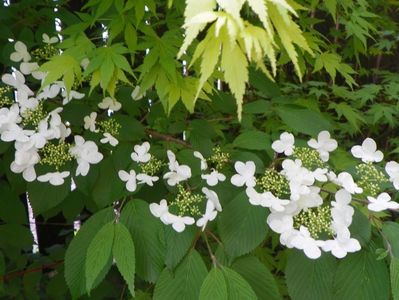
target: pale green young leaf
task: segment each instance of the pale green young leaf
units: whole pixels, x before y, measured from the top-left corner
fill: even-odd
[[[268,17],[267,7],[264,0],[247,0],[248,4],[251,8],[258,16],[264,27],[269,35],[270,36],[272,36],[272,31],[270,27],[271,27]]]
[[[116,263],[118,269],[122,275],[127,285],[132,296],[134,297],[135,293],[134,287],[135,267],[135,249],[133,240],[131,235],[126,227],[121,223],[117,223],[115,226],[115,237],[113,245],[112,253]]]
[[[95,287],[95,283],[103,278],[97,278],[100,276],[104,277],[109,269],[110,267],[109,261],[112,259],[112,250],[114,239],[114,224],[110,222],[106,224],[96,233],[87,250],[85,265],[86,289],[88,293]]]
[[[200,291],[199,300],[207,300],[211,299],[218,300],[228,300],[228,294],[227,287],[223,272],[218,268],[213,268],[208,274],[202,284]]]
[[[235,97],[237,105],[237,109],[238,119],[241,120],[243,100],[243,98],[245,91],[245,86],[248,81],[248,62],[246,57],[239,46],[236,44],[231,45],[231,43],[224,43],[223,48],[221,62],[221,67],[224,71],[224,79],[228,84],[231,91]]]
[[[324,3],[328,11],[334,20],[335,23],[336,21],[336,13],[337,1],[335,0],[325,0]]]

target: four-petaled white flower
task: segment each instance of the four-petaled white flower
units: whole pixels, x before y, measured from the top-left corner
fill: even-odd
[[[256,167],[254,162],[252,161],[248,161],[244,163],[240,161],[237,161],[234,166],[238,174],[233,175],[231,178],[231,183],[236,186],[239,187],[245,185],[248,187],[254,187],[256,184],[256,179],[254,175],[255,173]]]
[[[316,240],[312,238],[307,228],[303,226],[300,226],[299,232],[297,234],[291,241],[291,243],[295,248],[303,250],[306,256],[312,259],[316,259],[320,257],[321,256],[321,252],[320,247],[324,246],[324,241]]]
[[[108,143],[112,146],[114,146],[114,147],[118,145],[119,141],[109,133],[107,132],[106,131],[103,135],[104,137],[99,141],[104,144]]]
[[[166,224],[166,220],[169,213],[167,202],[165,199],[162,199],[159,204],[155,203],[151,203],[149,206],[151,212],[155,217],[160,218],[161,221],[165,224]]]
[[[343,258],[349,253],[358,252],[361,248],[359,241],[355,239],[350,237],[350,233],[347,228],[343,228],[343,229],[337,232],[337,235],[334,240],[326,240],[322,246],[322,249],[327,252],[331,252],[335,257],[339,258]]]
[[[21,97],[26,98],[29,96],[33,96],[34,93],[32,91],[25,83],[25,77],[20,71],[16,70],[11,74],[5,74],[2,76],[2,80],[4,83],[13,87],[17,90],[18,98]]]
[[[222,211],[222,209],[217,193],[213,191],[208,189],[209,188],[203,187],[202,190],[202,194],[203,192],[207,199],[207,201],[211,201],[214,205],[215,209],[220,212]]]
[[[194,151],[193,156],[199,159],[200,159],[201,164],[200,165],[201,170],[206,170],[208,167],[207,163],[205,159],[201,153],[197,151]]]
[[[393,184],[395,189],[398,190],[399,190],[399,163],[398,163],[394,161],[390,161],[386,164],[385,169],[385,170],[390,177],[389,179]]]
[[[136,178],[136,173],[134,170],[130,170],[129,173],[123,170],[120,170],[118,173],[119,178],[123,181],[126,182],[126,188],[129,192],[133,192],[135,191],[137,187]]]
[[[203,232],[208,222],[213,220],[216,218],[217,214],[217,210],[215,210],[215,207],[213,202],[208,200],[206,204],[206,207],[205,212],[202,216],[202,217],[197,220],[196,224],[198,227],[202,227],[202,230]]]
[[[372,211],[378,212],[383,211],[389,209],[395,210],[399,209],[399,203],[392,201],[391,202],[391,198],[389,194],[385,192],[384,192],[380,194],[376,198],[369,196],[366,198],[369,200],[368,209]]]
[[[50,38],[46,33],[43,33],[42,36],[43,42],[47,44],[54,44],[58,42],[58,37],[54,36]]]
[[[266,191],[262,193],[258,193],[253,187],[247,187],[246,192],[247,195],[249,199],[249,202],[253,205],[259,205],[263,207],[267,207],[277,212],[281,212],[284,211],[286,205],[287,205],[291,202],[288,200],[283,200],[276,197],[269,191]]]
[[[91,114],[87,116],[84,117],[84,127],[86,130],[90,130],[91,132],[97,132],[98,130],[96,131],[96,123],[97,113],[95,112],[91,112]]]
[[[178,216],[170,213],[166,215],[165,218],[166,223],[171,224],[173,229],[177,232],[183,232],[185,228],[186,225],[191,225],[195,223],[195,219],[191,217],[187,216]]]
[[[209,186],[213,186],[217,185],[219,181],[221,182],[225,181],[226,177],[224,174],[220,173],[216,170],[211,170],[213,171],[209,174],[202,174],[201,177],[202,179],[206,180],[206,181]]]
[[[283,153],[287,156],[289,156],[293,154],[295,145],[294,147],[295,140],[293,135],[287,132],[283,132],[280,136],[280,139],[273,142],[271,148],[278,153]]]
[[[352,175],[347,172],[340,172],[342,173],[338,174],[337,181],[337,183],[341,186],[347,191],[352,194],[359,194],[363,192],[363,189],[356,184],[353,179]]]
[[[115,100],[110,97],[105,97],[98,105],[99,108],[106,110],[111,110],[115,112],[121,109],[122,106],[121,103]]]
[[[159,177],[155,176],[147,175],[149,174],[140,173],[138,174],[137,174],[136,178],[139,182],[137,183],[141,184],[145,184],[144,183],[150,186],[153,186],[154,182],[158,181],[159,179]]]
[[[379,150],[377,150],[377,146],[375,141],[374,140],[370,138],[366,138],[363,142],[361,146],[359,145],[354,146],[351,148],[351,152],[354,157],[359,158],[364,162],[366,163],[371,162],[378,162],[382,161],[383,157],[383,153]]]
[[[103,159],[103,155],[98,151],[98,146],[92,141],[85,141],[83,137],[77,135],[75,138],[75,145],[70,148],[70,154],[76,158],[78,165],[75,176],[80,176],[78,175],[86,176],[88,173],[90,168],[90,164],[97,164]]]
[[[337,148],[338,145],[336,140],[332,139],[329,132],[327,131],[321,131],[318,135],[318,136],[317,140],[313,139],[308,140],[308,145],[318,151],[320,155],[320,158],[326,163],[329,159],[329,153],[333,151]]]
[[[19,41],[17,41],[14,45],[15,52],[11,53],[10,57],[10,61],[11,60],[15,62],[21,62],[19,61],[27,62],[31,60],[31,57],[28,51],[26,46],[23,42]]]
[[[37,180],[41,182],[48,182],[52,185],[57,186],[64,184],[64,179],[68,177],[70,174],[70,172],[69,171],[65,171],[63,172],[50,172],[43,175],[37,177]]]
[[[175,155],[172,151],[168,150],[167,153],[169,161],[168,165],[169,167],[170,172],[165,173],[163,177],[163,178],[167,180],[167,184],[171,186],[175,186],[176,185],[182,181],[184,181],[190,178],[191,176],[191,170],[189,166],[185,165],[179,165],[179,164],[176,159]]]
[[[134,147],[134,151],[131,155],[131,159],[136,162],[143,163],[144,163],[148,162],[151,158],[151,154],[147,152],[150,150],[150,144],[147,142],[145,142],[140,145],[135,145]]]

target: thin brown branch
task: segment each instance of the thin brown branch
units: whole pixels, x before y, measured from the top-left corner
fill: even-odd
[[[191,149],[192,147],[190,144],[182,140],[172,136],[160,133],[151,129],[146,129],[147,135],[148,133],[151,137],[163,140],[181,145],[186,148],[187,148]]]
[[[25,275],[26,274],[38,272],[40,272],[45,269],[54,269],[60,265],[64,263],[64,260],[60,260],[50,264],[46,264],[36,268],[29,269],[18,271],[12,272],[0,277],[0,282],[9,280],[17,277],[21,277]]]

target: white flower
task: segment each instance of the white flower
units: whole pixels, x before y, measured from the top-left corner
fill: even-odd
[[[141,91],[140,86],[136,86],[132,92],[131,95],[132,99],[136,101],[142,99],[146,94],[145,90],[144,93]]]
[[[58,42],[58,38],[55,36],[51,37],[51,38],[45,33],[43,33],[42,36],[43,42],[47,44],[53,44]]]
[[[332,208],[331,209],[331,214],[333,221],[333,228],[337,231],[343,228],[349,227],[352,222],[352,218],[354,214],[354,208],[349,205],[351,201],[352,197],[350,193],[343,188],[335,193],[335,200],[337,201],[332,201],[331,204]]]
[[[121,103],[115,100],[110,97],[105,97],[98,105],[99,108],[106,110],[109,110],[107,109],[114,111],[114,112],[120,110],[121,108]]]
[[[70,148],[70,154],[74,156],[77,160],[78,166],[76,170],[76,176],[80,175],[85,176],[88,174],[90,168],[90,164],[97,164],[103,159],[103,155],[99,152],[98,153],[98,148],[96,144],[92,141],[85,141],[83,137],[77,135],[75,138],[75,146]]]
[[[165,224],[172,224],[172,228],[176,231],[179,232],[183,232],[185,228],[186,225],[191,225],[195,223],[195,222],[194,218],[186,216],[178,216],[170,213],[165,216]]]
[[[147,162],[151,159],[151,154],[147,152],[150,150],[150,145],[148,142],[144,142],[143,144],[134,146],[134,151],[131,155],[131,159],[136,162],[146,163]]]
[[[303,167],[301,160],[297,159],[294,161],[290,159],[285,159],[282,164],[283,169],[281,173],[286,176],[289,182],[290,191],[291,195],[290,196],[291,200],[297,201],[302,195],[306,195],[310,193],[310,189],[309,186],[313,185],[315,179],[313,173],[307,169]]]
[[[249,199],[249,202],[253,205],[259,205],[263,207],[267,207],[272,209],[277,212],[281,212],[284,211],[285,205],[289,204],[291,202],[288,200],[283,200],[276,197],[269,191],[264,192],[262,193],[258,193],[253,187],[249,187],[246,189],[246,193]]]
[[[151,212],[155,217],[160,218],[163,223],[166,224],[165,221],[165,220],[169,214],[167,202],[165,199],[162,199],[159,204],[155,203],[151,203],[149,206]],[[169,224],[168,222],[167,224]]]
[[[363,162],[367,163],[368,162],[378,162],[382,161],[383,157],[383,153],[381,151],[377,150],[377,146],[374,140],[370,138],[366,138],[363,142],[361,146],[359,145],[353,146],[351,149],[352,155],[357,158],[360,158]]]
[[[141,184],[145,184],[144,183],[150,186],[153,186],[154,182],[158,181],[159,179],[159,177],[155,176],[151,176],[147,174],[141,173],[139,173],[136,177],[136,178],[139,182],[137,183]]]
[[[272,230],[277,233],[281,234],[284,232],[289,231],[294,228],[293,227],[294,222],[292,216],[288,214],[282,213],[278,213],[272,212],[267,218],[267,223]]]
[[[203,216],[197,220],[196,224],[198,227],[202,227],[202,230],[203,232],[208,222],[213,220],[216,218],[217,214],[217,210],[215,210],[215,207],[213,202],[208,200],[206,206],[205,214],[201,215]]]
[[[80,65],[85,71],[88,66],[90,62],[91,61],[87,58],[85,58],[81,60]]]
[[[256,184],[256,180],[254,176],[256,168],[255,165],[256,164],[252,161],[247,161],[246,163],[240,162],[242,161],[237,161],[234,166],[238,174],[236,174],[231,177],[231,183],[236,186],[239,187],[245,185],[248,187],[254,187]]]
[[[326,163],[329,159],[329,152],[330,152],[334,151],[337,147],[338,145],[336,140],[332,139],[331,140],[330,133],[327,131],[321,131],[318,135],[317,142],[314,138],[308,141],[308,145],[318,151],[320,155],[320,158]]]
[[[22,74],[27,75],[31,74],[38,69],[39,69],[39,65],[35,62],[22,62],[20,65],[20,70]]]
[[[201,153],[197,151],[194,151],[193,155],[197,158],[200,159],[201,164],[200,166],[201,170],[206,170],[208,167],[207,163],[205,159]]]
[[[280,139],[273,142],[271,148],[278,153],[283,153],[287,156],[289,156],[293,154],[295,140],[293,135],[287,132],[283,132],[280,136]]]
[[[328,180],[327,175],[328,169],[324,168],[318,168],[312,172],[315,179],[320,182],[326,182]]]
[[[86,94],[82,93],[72,90],[69,91],[69,93],[65,90],[67,89],[63,89],[61,93],[62,98],[63,96],[63,100],[62,104],[64,105],[68,104],[71,100],[76,99],[82,99],[85,95]]]
[[[219,181],[221,182],[225,181],[226,177],[224,174],[220,173],[216,170],[214,170],[209,174],[205,174],[201,175],[201,178],[205,180],[209,186],[213,186],[217,185]]]
[[[334,240],[326,240],[322,246],[322,249],[327,252],[331,252],[334,256],[338,258],[342,258],[346,256],[348,252],[349,253],[352,253],[360,250],[361,248],[360,244],[357,239],[351,238],[350,237],[350,233],[348,229],[344,228],[337,233],[337,235]]]
[[[308,187],[309,192],[305,194],[301,194],[296,200],[294,200],[297,206],[297,208],[305,210],[309,208],[321,206],[323,202],[322,196],[321,198],[320,194],[320,188],[315,186],[312,186]]]
[[[390,177],[389,179],[393,184],[396,190],[399,190],[399,164],[396,162],[394,161],[390,161],[386,164],[385,169],[385,170]]]
[[[96,132],[96,123],[97,113],[95,112],[90,112],[92,113],[88,116],[85,116],[84,119],[84,129],[89,130],[92,132]]]
[[[203,187],[202,189],[202,193],[204,193],[207,199],[207,201],[211,201],[214,205],[215,209],[220,212],[222,211],[222,209],[217,193],[213,191],[208,189],[209,188]]]
[[[391,209],[395,210],[399,209],[399,203],[392,201],[390,195],[385,192],[384,192],[380,194],[376,198],[369,196],[366,198],[369,200],[368,209],[372,211],[378,212],[383,211],[387,209]]]
[[[324,241],[316,240],[312,238],[307,228],[303,226],[300,226],[299,233],[292,239],[291,243],[295,248],[303,250],[306,256],[312,259],[316,259],[320,257],[321,256],[321,252],[320,247],[324,245]]]
[[[15,154],[15,158],[13,162],[11,163],[10,168],[12,172],[17,173],[22,173],[23,177],[26,181],[31,182],[35,180],[36,178],[36,173],[34,167],[40,160],[40,157],[36,149],[33,148],[28,151],[18,150],[16,150]]]
[[[174,186],[180,182],[189,179],[191,176],[191,170],[189,166],[185,165],[179,165],[173,152],[169,150],[167,152],[169,163],[168,164],[170,172],[168,172],[162,177],[167,180],[168,185],[173,186]]]
[[[363,189],[356,184],[353,179],[352,175],[347,172],[342,172],[338,175],[337,180],[338,184],[344,188],[347,191],[352,194],[359,194],[363,192]]]
[[[15,52],[11,53],[10,58],[11,61],[18,62],[22,61],[26,62],[30,61],[31,57],[28,51],[26,46],[23,42],[19,41],[17,41],[14,45]]]
[[[22,129],[19,125],[15,124],[9,124],[9,125],[6,130],[2,131],[0,139],[5,142],[13,142],[11,141],[25,142],[29,141],[29,136],[30,136],[35,132],[32,130],[26,130]]]
[[[18,97],[22,97],[33,96],[34,94],[30,88],[26,85],[25,84],[25,77],[20,71],[16,70],[11,74],[5,74],[2,76],[2,80],[4,83],[13,87],[17,90],[18,96]]]
[[[120,170],[118,173],[119,178],[123,181],[126,182],[126,189],[131,192],[133,192],[135,191],[137,186],[136,181],[136,173],[134,170],[130,170],[129,173],[123,170]]]
[[[60,85],[56,84],[47,85],[47,86],[43,88],[42,92],[37,95],[37,99],[50,99],[54,98],[58,95],[61,90],[61,89]]]
[[[50,172],[45,174],[38,177],[37,178],[38,181],[43,182],[48,182],[52,185],[57,186],[64,184],[64,179],[70,175],[70,172],[66,171],[62,172]]]
[[[106,131],[103,135],[104,137],[99,141],[104,144],[109,143],[110,145],[116,147],[114,146],[118,145],[119,141],[109,133],[107,132]]]

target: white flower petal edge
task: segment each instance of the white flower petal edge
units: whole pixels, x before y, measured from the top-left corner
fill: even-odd
[[[318,151],[320,155],[320,158],[326,163],[329,159],[329,153],[333,151],[337,148],[338,144],[336,140],[331,138],[330,133],[327,131],[321,131],[318,135],[317,142],[315,139],[311,139],[308,141],[308,145],[312,148]]]
[[[126,188],[129,192],[133,192],[136,190],[137,186],[136,177],[136,173],[134,170],[130,170],[129,173],[123,170],[120,170],[118,173],[119,178],[123,181],[126,182]]]
[[[287,156],[288,156],[292,155],[294,151],[294,147],[295,139],[293,135],[287,132],[283,132],[280,136],[280,139],[273,142],[271,148],[278,153],[283,153]]]
[[[352,155],[356,158],[360,158],[362,161],[366,163],[371,162],[378,162],[382,161],[383,157],[383,153],[381,151],[377,150],[377,146],[375,141],[374,140],[370,138],[366,138],[363,142],[361,146],[357,145],[352,147],[351,150]]]
[[[367,198],[370,203],[368,205],[368,209],[372,211],[378,212],[383,211],[389,209],[394,210],[398,210],[399,208],[399,203],[392,201],[391,202],[391,198],[389,194],[385,192],[384,192],[380,194],[376,198],[369,196]]]
[[[70,172],[66,171],[62,172],[50,172],[43,175],[37,177],[37,180],[41,182],[48,182],[52,185],[57,186],[64,184],[64,179],[70,175]]]
[[[244,163],[240,161],[237,161],[234,166],[238,174],[233,175],[231,178],[231,183],[236,186],[239,187],[244,186],[244,185],[248,187],[253,187],[256,185],[255,170],[256,169],[255,164],[253,161],[248,161]]]
[[[393,184],[395,189],[398,190],[399,190],[399,163],[398,163],[394,161],[390,161],[386,164],[385,168],[385,172],[386,171],[390,178],[389,179]]]

